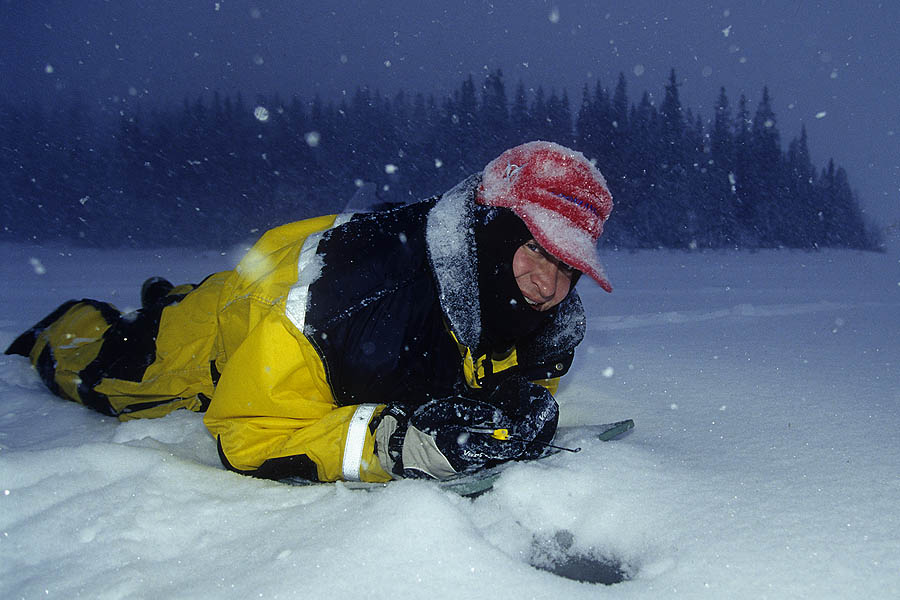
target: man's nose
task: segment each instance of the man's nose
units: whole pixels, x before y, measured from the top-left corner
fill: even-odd
[[[540,293],[545,301],[554,297],[556,292],[557,284],[557,266],[546,260],[541,260],[535,269],[533,275],[533,280],[537,286]]]

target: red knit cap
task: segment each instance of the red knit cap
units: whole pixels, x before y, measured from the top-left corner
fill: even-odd
[[[612,289],[604,274],[597,250],[597,242],[613,207],[612,198],[602,174],[581,153],[551,142],[534,141],[509,149],[486,166],[476,200],[483,205],[509,208],[524,222],[536,241],[557,259],[585,273],[598,282],[604,290],[611,293]]]

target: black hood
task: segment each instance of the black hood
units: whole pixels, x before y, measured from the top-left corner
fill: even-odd
[[[479,298],[481,307],[482,333],[481,343],[486,350],[502,351],[514,345],[517,340],[531,336],[552,315],[553,311],[536,311],[528,305],[515,279],[512,264],[515,251],[533,237],[523,222],[509,209],[475,205],[474,227],[477,261]]]

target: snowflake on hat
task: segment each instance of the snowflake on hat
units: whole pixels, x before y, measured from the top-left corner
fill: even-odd
[[[597,250],[597,242],[613,207],[612,198],[605,179],[598,169],[581,153],[551,142],[534,141],[509,149],[486,166],[476,200],[483,205],[509,208],[524,222],[536,241],[556,258],[590,276],[608,293],[613,289],[604,274]]]

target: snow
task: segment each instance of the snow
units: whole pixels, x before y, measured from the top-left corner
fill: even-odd
[[[467,178],[442,195],[428,214],[426,232],[426,241],[430,260],[440,296],[452,329],[464,345],[474,347],[480,338],[481,326],[479,296],[470,292],[478,289],[477,265],[473,259],[474,234],[472,218],[473,191],[479,176],[474,175]]]
[[[748,253],[610,252],[604,256],[618,289],[611,296],[586,279],[579,283],[588,319],[588,334],[558,395],[564,427],[634,417],[636,429],[608,444],[589,440],[574,429],[562,429],[557,443],[584,449],[507,469],[493,491],[471,501],[419,481],[400,481],[374,492],[353,490],[342,484],[295,487],[243,477],[223,470],[199,415],[181,411],[163,419],[121,423],[50,395],[22,357],[0,357],[0,598],[448,598],[489,596],[499,598],[900,598],[900,444],[900,264],[897,253],[777,252]],[[153,274],[189,282],[234,264],[236,252],[67,250],[4,245],[0,299],[0,346],[69,297],[96,297],[129,309],[137,305],[141,280]],[[622,561],[633,579],[610,587],[571,580],[530,565],[567,557],[571,563],[610,556]]]

